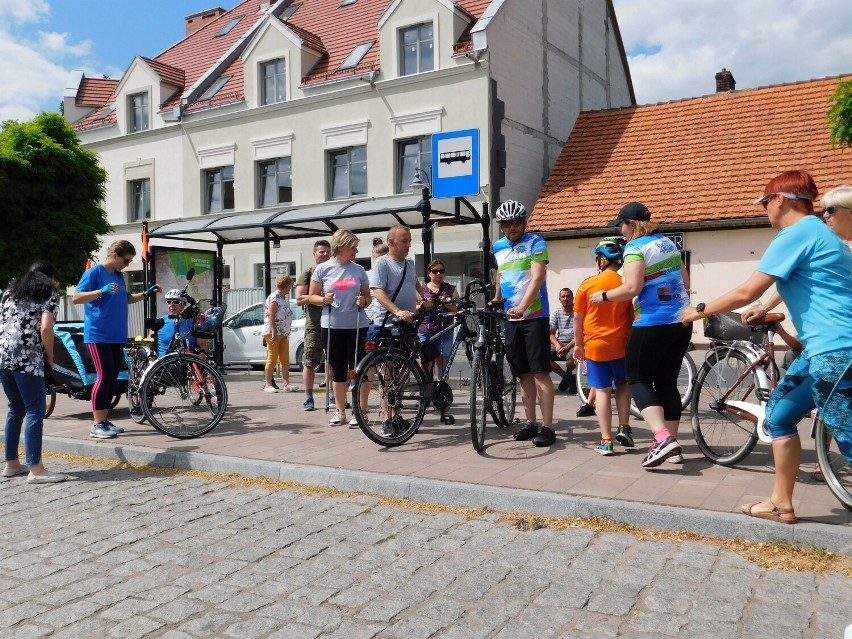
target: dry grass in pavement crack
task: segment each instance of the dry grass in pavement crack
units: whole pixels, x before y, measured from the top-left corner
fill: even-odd
[[[676,542],[701,542],[716,545],[731,551],[764,568],[789,571],[822,573],[830,572],[852,577],[852,557],[820,548],[802,546],[783,541],[757,542],[706,536],[686,531],[668,531],[645,529],[615,521],[605,517],[573,517],[567,518],[545,517],[515,513],[499,513],[487,508],[474,508],[415,502],[410,500],[359,492],[350,492],[260,477],[251,477],[235,474],[220,474],[203,471],[156,467],[102,458],[45,452],[44,456],[86,466],[107,467],[111,470],[124,469],[163,475],[183,475],[226,483],[235,487],[261,487],[272,491],[293,490],[307,495],[340,496],[369,496],[382,504],[422,512],[449,512],[468,519],[473,519],[487,515],[497,515],[499,522],[526,531],[539,529],[560,530],[571,528],[583,528],[599,533],[618,533],[632,535],[640,539]]]

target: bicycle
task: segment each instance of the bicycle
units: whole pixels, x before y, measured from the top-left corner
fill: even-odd
[[[684,354],[678,379],[678,386],[681,396],[681,404],[683,411],[689,406],[692,400],[692,393],[695,382],[697,371],[696,364],[688,352]],[[590,390],[588,383],[585,363],[578,363],[576,370],[577,393],[579,397],[584,404],[589,404],[588,397]],[[637,419],[642,419],[641,413],[633,401],[631,401],[630,412],[633,417]]]
[[[438,380],[432,380],[419,362],[426,346],[417,338],[416,325],[394,321],[385,328],[388,334],[366,344],[367,355],[359,362],[353,381],[352,400],[353,411],[360,428],[370,440],[382,446],[393,447],[404,444],[414,436],[422,423],[429,401],[440,413],[440,421],[445,424],[455,424],[455,418],[447,413],[454,400],[452,388],[447,382],[452,365],[460,348],[464,347],[469,362],[473,362],[473,347],[475,336],[468,319],[476,306],[471,300],[472,288],[481,283],[472,282],[468,286],[465,296],[453,302],[461,309],[452,313],[453,323],[429,338],[426,344],[437,342],[447,331],[458,330],[447,360]],[[501,407],[504,413],[513,414],[515,393],[506,392],[507,402],[511,401],[513,405]]]
[[[503,321],[507,315],[501,310],[506,300],[487,304],[483,309],[472,311],[478,319],[478,329],[474,355],[469,398],[469,409],[472,444],[477,453],[481,453],[484,449],[486,421],[486,411],[490,413],[496,425],[506,427],[511,423],[515,412],[517,382],[511,372],[506,356],[503,335]],[[481,393],[483,401],[477,402],[477,392]],[[506,397],[511,396],[507,412]]]
[[[131,406],[131,416],[140,424],[139,411],[155,429],[170,437],[186,439],[199,437],[211,431],[221,422],[227,407],[227,389],[223,378],[217,369],[191,349],[187,336],[181,334],[180,323],[188,318],[192,320],[190,334],[201,339],[215,338],[215,330],[224,315],[223,308],[213,307],[201,317],[205,319],[199,324],[200,303],[185,292],[189,282],[182,293],[187,299],[187,305],[181,313],[168,319],[175,323],[175,336],[166,355],[157,359],[152,341],[141,340],[132,344],[131,374],[133,378],[133,393],[128,389],[128,399]],[[190,270],[186,277],[190,282],[195,271]]]
[[[743,460],[754,448],[759,440],[770,444],[772,440],[766,428],[765,407],[780,377],[773,341],[778,323],[786,319],[782,313],[769,313],[757,325],[749,326],[741,323],[735,313],[712,316],[705,324],[705,335],[711,338],[711,348],[699,372],[693,395],[692,427],[699,449],[709,460],[720,465],[731,466]],[[811,430],[818,461],[828,487],[845,508],[852,510],[852,467],[843,456],[832,451],[832,438],[819,414],[815,410]],[[754,339],[755,333],[766,336]]]

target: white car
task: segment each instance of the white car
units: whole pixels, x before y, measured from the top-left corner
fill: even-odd
[[[223,336],[224,344],[223,363],[227,366],[247,364],[253,368],[263,368],[267,358],[267,350],[264,345],[262,332],[264,321],[265,309],[263,303],[256,303],[237,312],[223,321]],[[304,345],[305,314],[302,307],[290,304],[294,319],[292,323],[289,339],[290,369],[301,370]]]

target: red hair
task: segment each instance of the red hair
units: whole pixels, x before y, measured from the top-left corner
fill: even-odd
[[[814,179],[808,172],[799,170],[791,170],[783,173],[772,179],[766,186],[764,190],[764,195],[779,193],[789,193],[797,195],[810,197],[812,199],[801,199],[789,200],[794,209],[800,205],[804,207],[807,213],[813,213],[814,209],[813,201],[818,198],[818,191]]]

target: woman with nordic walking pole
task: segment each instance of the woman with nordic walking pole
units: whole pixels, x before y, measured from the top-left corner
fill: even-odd
[[[354,262],[358,249],[359,240],[351,231],[340,229],[334,233],[331,241],[332,259],[317,266],[312,276],[309,291],[309,304],[329,306],[328,312],[323,314],[321,322],[324,341],[327,347],[326,359],[331,369],[336,410],[328,424],[335,426],[346,422],[346,398],[348,387],[348,371],[353,368],[363,352],[363,336],[369,323],[364,309],[371,301],[369,282],[365,269]],[[351,428],[358,428],[357,422],[354,417],[348,422]]]

